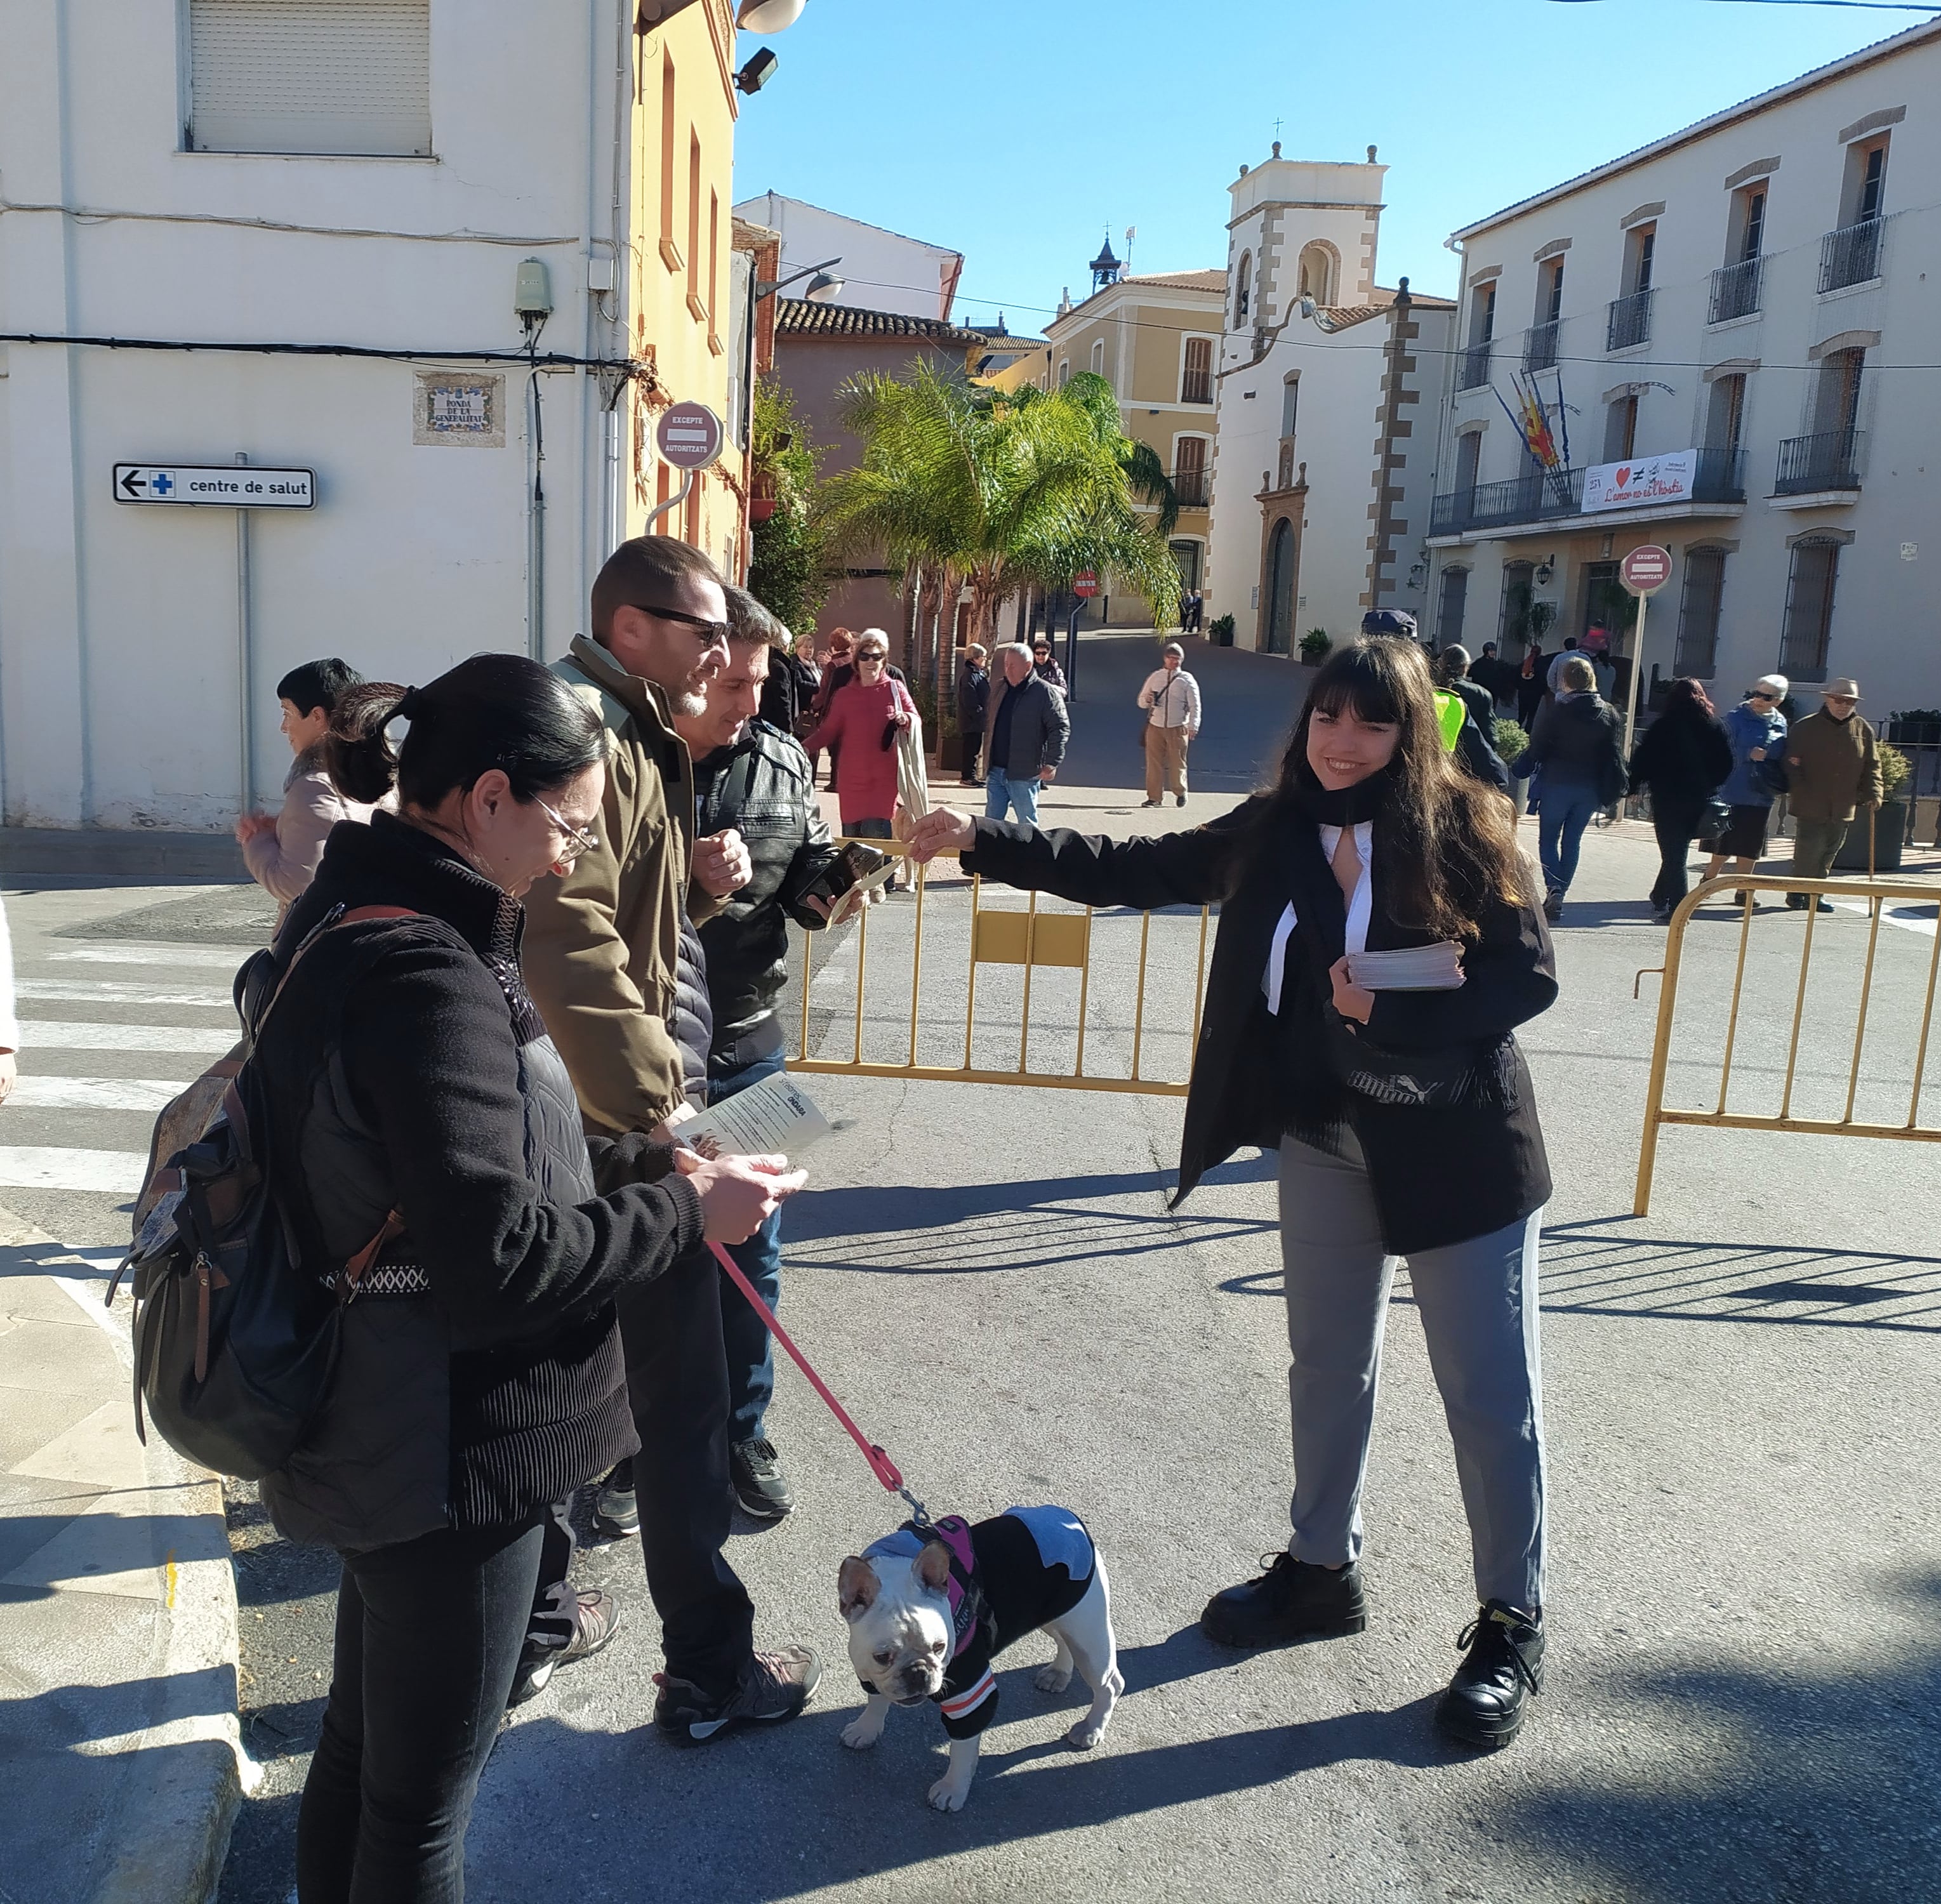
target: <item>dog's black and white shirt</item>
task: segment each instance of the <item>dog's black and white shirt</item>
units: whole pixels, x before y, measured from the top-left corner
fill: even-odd
[[[1075,1607],[1091,1583],[1096,1563],[1093,1544],[1081,1520],[1068,1509],[1049,1506],[1017,1507],[973,1525],[953,1515],[925,1526],[910,1521],[866,1550],[865,1559],[886,1557],[914,1560],[931,1539],[943,1541],[952,1556],[949,1594],[955,1637],[953,1655],[943,1685],[934,1696],[949,1737],[962,1739],[981,1733],[995,1716],[999,1697],[990,1661],[1007,1646]]]

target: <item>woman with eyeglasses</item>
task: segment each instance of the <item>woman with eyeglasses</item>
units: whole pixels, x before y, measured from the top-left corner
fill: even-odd
[[[1035,639],[1032,651],[1034,675],[1068,698],[1068,689],[1065,675],[1054,657],[1052,646],[1047,637],[1041,636]]]
[[[836,689],[824,718],[804,742],[811,752],[827,747],[835,758],[836,784],[842,833],[855,838],[891,838],[898,792],[896,739],[909,726],[917,711],[904,684],[888,671],[887,637],[880,629],[868,629],[857,637],[854,650],[856,678]]]
[[[1726,823],[1716,836],[1705,842],[1710,851],[1704,878],[1716,878],[1729,858],[1735,873],[1750,874],[1765,851],[1771,805],[1784,786],[1782,757],[1789,725],[1779,708],[1790,689],[1787,677],[1775,674],[1760,677],[1742,702],[1722,718],[1732,757],[1732,769],[1717,792],[1729,810]]]
[[[613,1302],[706,1240],[742,1241],[804,1180],[773,1158],[704,1161],[639,1135],[585,1138],[572,1084],[526,991],[519,969],[522,895],[591,847],[605,779],[606,738],[598,710],[534,661],[484,654],[420,688],[365,685],[340,698],[325,747],[332,780],[347,796],[373,804],[396,787],[399,809],[332,832],[314,882],[292,909],[276,948],[286,992],[258,1041],[274,1176],[296,1263],[325,1290],[354,1256],[363,1259],[324,1404],[294,1456],[261,1484],[272,1520],[289,1539],[336,1547],[343,1557],[331,1690],[298,1822],[297,1890],[307,1904],[365,1897],[441,1899],[462,1893],[466,1820],[527,1638],[545,1529],[553,1505],[636,1450]],[[401,720],[408,729],[395,753],[386,731]]]

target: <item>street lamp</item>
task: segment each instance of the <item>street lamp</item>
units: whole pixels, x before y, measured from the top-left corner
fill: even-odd
[[[741,0],[736,16],[737,26],[741,29],[760,35],[777,34],[786,29],[799,19],[804,9],[805,0]]]
[[[756,302],[805,278],[812,280],[802,296],[808,301],[833,302],[845,288],[845,280],[830,274],[830,267],[842,262],[839,256],[803,268],[784,278],[775,280],[758,280],[753,292]]]

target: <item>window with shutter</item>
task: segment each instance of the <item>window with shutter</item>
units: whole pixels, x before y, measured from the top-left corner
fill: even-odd
[[[332,155],[429,156],[432,151],[429,83],[429,0],[188,0],[191,108],[187,142],[192,151]]]

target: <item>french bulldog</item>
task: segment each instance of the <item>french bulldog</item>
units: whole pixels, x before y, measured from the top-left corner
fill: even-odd
[[[845,1747],[864,1750],[879,1740],[891,1707],[937,1704],[951,1744],[947,1770],[928,1792],[930,1805],[948,1813],[962,1809],[975,1774],[983,1731],[996,1714],[999,1695],[990,1663],[994,1656],[1029,1633],[1043,1629],[1056,1640],[1056,1657],[1035,1675],[1038,1690],[1056,1694],[1068,1687],[1074,1665],[1095,1695],[1090,1709],[1065,1734],[1070,1747],[1088,1750],[1100,1740],[1125,1685],[1117,1662],[1105,1566],[1082,1522],[1067,1509],[1018,1507],[972,1526],[956,1516],[909,1522],[840,1566],[838,1594],[852,1664],[869,1698],[864,1711],[841,1733]]]

